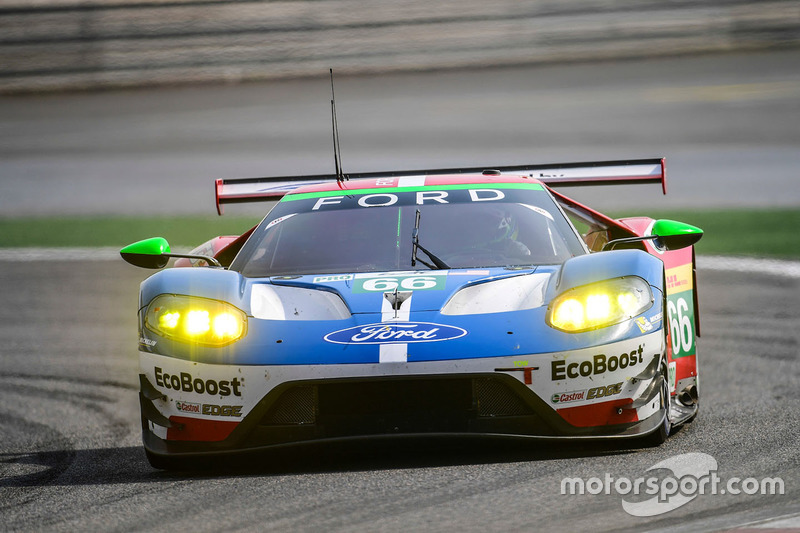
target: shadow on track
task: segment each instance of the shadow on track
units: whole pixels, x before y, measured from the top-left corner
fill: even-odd
[[[82,450],[60,450],[0,455],[0,463],[5,467],[6,475],[0,479],[0,487],[77,486],[134,483],[154,483],[207,478],[223,478],[387,470],[555,460],[572,458],[635,453],[635,449],[620,447],[621,443],[533,442],[490,437],[397,437],[389,439],[374,439],[346,442],[301,444],[279,449],[242,453],[231,456],[204,459],[194,462],[191,470],[177,472],[153,469],[147,462],[143,448],[139,446]]]

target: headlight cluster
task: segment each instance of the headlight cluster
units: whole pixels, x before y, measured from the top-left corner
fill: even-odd
[[[550,326],[563,331],[574,333],[592,330],[617,324],[641,314],[653,304],[652,292],[647,282],[637,277],[625,277],[605,281],[568,290],[554,299],[548,308],[547,321]]]
[[[245,313],[228,303],[210,299],[180,295],[164,295],[155,298],[148,307],[144,322],[148,329],[164,337],[186,342],[219,347],[232,343],[242,337],[246,331],[247,319]]]

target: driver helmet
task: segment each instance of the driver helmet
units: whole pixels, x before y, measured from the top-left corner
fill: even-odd
[[[487,206],[477,218],[476,222],[480,226],[478,234],[484,244],[494,245],[509,240],[516,240],[519,232],[519,225],[515,216],[506,210],[499,207],[491,206]]]
[[[479,235],[481,244],[491,249],[497,249],[524,255],[530,255],[530,249],[518,240],[520,225],[516,215],[509,210],[494,206],[486,206],[476,222],[480,225]]]

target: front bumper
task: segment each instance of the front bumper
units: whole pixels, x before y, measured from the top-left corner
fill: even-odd
[[[246,366],[201,364],[141,351],[141,399],[144,443],[149,452],[159,455],[215,454],[321,440],[400,435],[498,435],[551,439],[619,438],[644,436],[658,429],[666,414],[660,398],[661,374],[657,371],[664,349],[661,332],[600,347],[559,353],[430,362],[330,365],[296,365]]]

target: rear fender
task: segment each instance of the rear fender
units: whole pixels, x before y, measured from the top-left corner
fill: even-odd
[[[645,248],[648,253],[662,260],[665,274],[665,288],[666,292],[665,305],[667,316],[665,317],[668,335],[668,358],[670,389],[673,394],[698,385],[698,374],[696,340],[700,335],[700,328],[698,298],[696,284],[696,268],[694,246],[672,251],[657,250],[650,241],[645,241]],[[655,220],[644,217],[619,220],[639,235],[644,236],[648,235]]]

